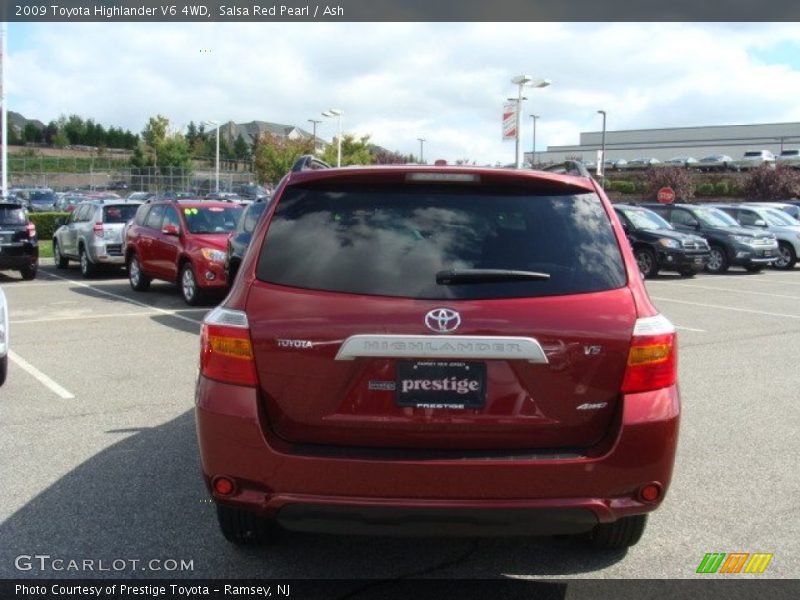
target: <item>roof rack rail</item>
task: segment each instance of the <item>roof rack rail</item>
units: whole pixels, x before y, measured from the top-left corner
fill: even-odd
[[[561,174],[574,175],[589,178],[592,176],[581,161],[567,160],[561,163],[557,163],[543,168],[542,171],[551,172]]]
[[[327,169],[332,167],[330,165],[312,155],[303,155],[297,159],[291,168],[291,172],[297,172],[311,170]]]

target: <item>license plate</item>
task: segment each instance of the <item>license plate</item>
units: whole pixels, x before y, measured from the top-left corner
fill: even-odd
[[[457,409],[468,409],[483,408],[485,404],[486,368],[485,363],[450,361],[398,361],[396,368],[396,401],[399,406],[426,408]]]

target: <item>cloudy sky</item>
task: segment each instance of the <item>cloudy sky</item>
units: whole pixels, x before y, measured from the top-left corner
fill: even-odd
[[[151,114],[166,114],[175,130],[200,120],[269,121],[310,128],[309,118],[322,119],[320,111],[332,107],[344,109],[343,131],[370,135],[373,142],[404,153],[419,153],[418,137],[426,138],[425,158],[468,159],[482,163],[513,162],[514,144],[501,141],[501,115],[504,99],[517,94],[510,77],[522,73],[553,80],[551,87],[527,91],[524,114],[541,114],[537,127],[537,147],[578,143],[579,132],[600,130],[599,108],[608,111],[608,130],[709,125],[800,121],[800,24],[531,23],[527,24],[427,23],[328,24],[324,23],[161,23],[157,24],[89,23],[11,24],[8,28],[9,109],[46,122],[63,114],[75,114],[139,132]],[[327,140],[335,134],[335,123],[324,119],[317,132]],[[531,118],[525,118],[523,148],[531,148]]]

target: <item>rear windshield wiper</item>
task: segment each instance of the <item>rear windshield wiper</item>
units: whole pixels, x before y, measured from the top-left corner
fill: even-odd
[[[499,269],[459,269],[457,270],[443,270],[436,273],[436,283],[442,285],[473,284],[502,282],[515,281],[541,281],[550,279],[550,274],[541,272]]]

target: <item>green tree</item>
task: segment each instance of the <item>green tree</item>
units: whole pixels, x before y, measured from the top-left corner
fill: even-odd
[[[59,148],[63,148],[69,145],[69,140],[63,130],[59,129],[56,134],[52,138],[51,143],[53,147]]]
[[[141,136],[145,144],[151,147],[156,147],[167,138],[167,133],[169,125],[169,119],[166,117],[161,115],[157,115],[154,117],[150,117],[147,124],[143,130]]]
[[[75,145],[81,145],[86,144],[85,138],[86,132],[86,124],[80,116],[74,114],[65,119],[62,115],[63,125],[60,124],[60,129],[62,129],[69,140],[69,143]]]
[[[43,131],[32,122],[28,121],[25,126],[23,130],[23,138],[26,143],[40,143],[43,139]]]
[[[356,165],[368,165],[373,164],[373,158],[370,151],[369,134],[357,139],[353,134],[345,134],[342,136],[341,153],[341,166]],[[322,160],[334,166],[337,162],[337,138],[334,138],[332,142],[327,146],[322,154]]]
[[[165,138],[157,145],[158,157],[158,167],[164,167],[169,166],[187,169],[191,169],[191,152],[188,144],[183,134],[177,133],[167,134]]]
[[[259,183],[268,183],[273,184],[277,182],[288,172],[295,161],[304,154],[311,154],[313,149],[312,139],[291,139],[274,135],[270,133],[265,133],[259,138],[254,167]]]
[[[43,133],[45,143],[52,146],[54,137],[58,134],[58,126],[56,122],[51,120],[47,125]]]
[[[245,140],[242,134],[239,134],[234,144],[233,151],[236,159],[243,160],[248,160],[250,157],[250,146]]]

